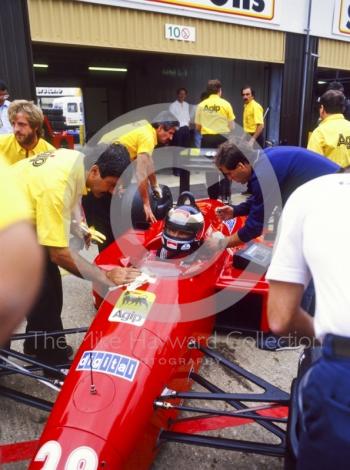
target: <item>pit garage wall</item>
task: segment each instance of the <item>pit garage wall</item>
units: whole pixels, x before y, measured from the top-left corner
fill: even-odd
[[[28,12],[26,0],[1,0],[0,6],[0,78],[7,84],[10,95],[10,99],[19,98],[29,99],[30,100],[35,98],[35,92],[33,68],[30,37]]]
[[[155,102],[174,100],[174,92],[178,86],[187,86],[190,92],[190,101],[196,103],[209,78],[220,78],[223,82],[225,98],[232,102],[239,123],[241,120],[242,101],[239,88],[249,81],[256,89],[258,100],[266,107],[270,101],[270,92],[269,87],[271,70],[278,74],[280,82],[285,46],[285,34],[278,31],[202,20],[198,18],[189,18],[81,2],[74,2],[66,0],[29,0],[31,31],[35,50],[41,44],[100,47],[115,52],[115,60],[118,61],[121,51],[148,53],[137,63],[132,65],[128,73],[125,94],[127,101],[124,111]],[[196,28],[196,42],[173,41],[165,39],[165,23],[185,24]],[[278,109],[273,108],[268,116],[271,122],[270,128],[274,135],[278,135],[279,125]],[[91,56],[91,61],[100,62],[102,57],[97,54]],[[272,90],[275,95],[281,87],[277,87]],[[85,110],[89,109],[88,102]]]
[[[237,25],[171,15],[125,9],[69,0],[28,0],[32,38],[34,44],[61,44],[83,46],[95,46],[116,49],[163,52],[169,54],[226,58],[272,64],[272,82],[270,92],[270,103],[278,103],[278,98],[276,94],[281,82],[278,68],[273,69],[275,65],[285,63],[281,123],[281,140],[290,144],[297,143],[297,123],[291,126],[290,112],[295,113],[300,106],[300,89],[293,85],[293,80],[300,82],[300,66],[296,71],[295,66],[296,61],[302,64],[303,53],[300,45],[304,40],[303,35],[282,32]],[[189,43],[165,40],[164,35],[164,26],[167,22],[175,24],[184,24],[196,27],[197,39],[195,43]],[[33,90],[30,62],[30,38],[28,30],[24,25],[23,29],[24,35],[23,42],[28,45],[22,49],[28,52],[21,62],[22,67],[27,65],[28,80],[23,80],[23,75],[12,71],[6,74],[6,65],[2,64],[1,76],[10,77],[13,82],[19,75],[29,89]],[[16,20],[22,16],[25,11],[25,0],[2,0],[2,13],[5,5],[17,11]],[[16,27],[16,40],[9,41],[9,34],[2,43],[4,50],[11,49],[5,45],[18,43],[18,28]],[[337,52],[333,57],[337,56],[339,47],[345,51],[345,46],[338,41],[334,41]],[[13,59],[18,65],[19,50]],[[29,96],[28,92],[21,91],[21,96]],[[310,82],[307,88],[307,96],[310,96]],[[276,115],[273,120],[276,134]],[[313,104],[306,101],[306,109]],[[274,106],[274,113],[278,109]],[[293,123],[298,120],[293,118]]]

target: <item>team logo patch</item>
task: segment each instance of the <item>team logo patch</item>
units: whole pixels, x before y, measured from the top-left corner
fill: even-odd
[[[224,224],[228,229],[230,234],[232,233],[233,229],[235,226],[236,222],[236,218],[232,219],[230,219],[223,222]]]
[[[137,369],[139,365],[139,361],[130,357],[119,354],[111,353],[103,351],[85,351],[82,356],[76,369],[78,371],[83,371],[83,370],[103,373],[124,379],[129,381],[133,381],[135,377]]]
[[[34,167],[38,167],[43,165],[52,154],[54,152],[50,151],[49,152],[45,152],[37,155],[33,158],[30,159],[30,161]]]
[[[142,326],[147,318],[156,297],[154,293],[142,291],[143,290],[136,290],[132,291],[124,291],[122,295],[119,298],[108,319],[110,321],[130,324],[136,326]]]

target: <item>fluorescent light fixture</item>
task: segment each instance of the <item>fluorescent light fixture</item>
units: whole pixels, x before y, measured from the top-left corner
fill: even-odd
[[[323,80],[320,80],[316,83],[321,84],[326,84],[327,82]]]
[[[127,72],[128,70],[127,68],[123,68],[107,67],[93,66],[89,66],[88,69],[92,71],[96,71],[113,72]]]
[[[47,68],[49,67],[48,64],[46,64],[34,63],[33,66],[35,68]]]

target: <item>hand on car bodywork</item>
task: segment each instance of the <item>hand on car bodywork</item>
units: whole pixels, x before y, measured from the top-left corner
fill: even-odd
[[[215,209],[215,213],[219,220],[222,221],[228,220],[233,218],[234,216],[234,212],[233,207],[227,205],[225,206],[219,207]]]
[[[111,270],[106,272],[106,276],[108,280],[117,285],[127,284],[133,281],[141,274],[140,270],[134,267],[116,267]]]

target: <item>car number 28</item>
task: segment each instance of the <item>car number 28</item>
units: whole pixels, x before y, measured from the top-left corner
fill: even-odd
[[[96,452],[92,448],[85,446],[80,446],[72,451],[69,455],[65,464],[64,470],[96,470],[98,467],[98,458]],[[40,448],[35,457],[34,462],[45,462],[41,470],[55,470],[59,468],[64,468],[60,462],[62,451],[61,445],[56,441],[51,440],[47,442]]]

